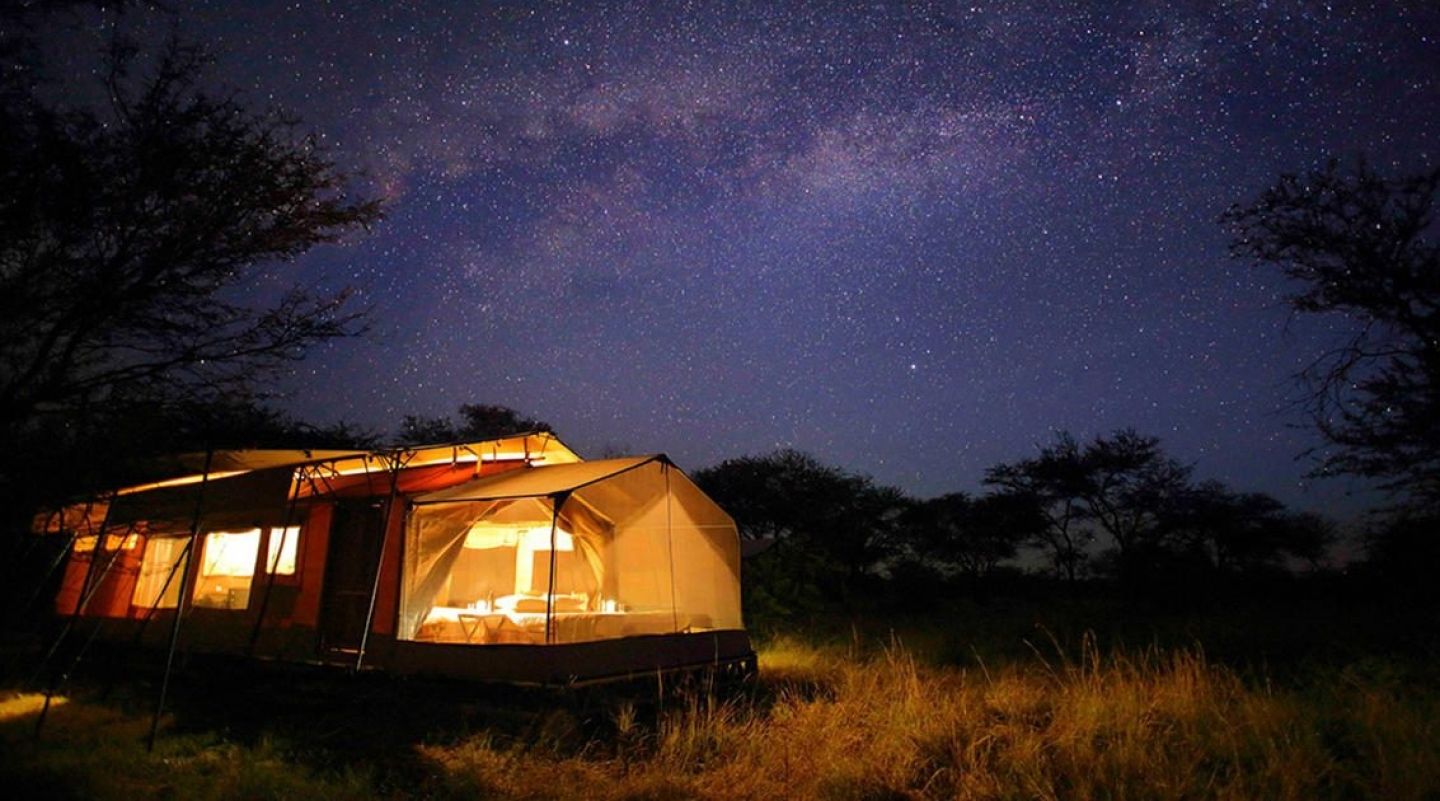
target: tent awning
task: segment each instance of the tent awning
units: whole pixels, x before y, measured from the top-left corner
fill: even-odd
[[[210,458],[210,479],[275,468],[323,464],[330,473],[357,474],[383,471],[397,463],[406,469],[447,463],[504,460],[526,460],[553,464],[579,461],[579,457],[551,432],[537,432],[472,442],[398,447],[373,451],[284,449],[216,450]],[[151,483],[119,489],[118,494],[126,494],[180,484],[194,483],[202,480],[207,454],[192,453],[174,456],[169,476]]]
[[[86,526],[104,518],[106,504],[118,496],[143,495],[233,478],[252,473],[313,466],[332,476],[379,474],[394,468],[410,469],[448,464],[523,461],[531,464],[560,465],[580,462],[580,457],[552,432],[531,432],[472,442],[397,447],[373,451],[357,450],[275,449],[217,450],[210,455],[208,477],[205,471],[206,453],[180,454],[156,461],[150,482],[115,488],[91,501],[72,504],[60,510],[43,511],[34,518],[31,529],[36,533],[53,533],[70,529],[67,525]]]
[[[214,473],[258,470],[348,458],[363,457],[368,452],[361,450],[256,449],[241,450],[216,450],[211,460],[210,469]],[[175,459],[180,470],[198,473],[205,469],[206,453],[179,454]]]
[[[428,504],[454,502],[487,501],[556,495],[570,492],[655,461],[669,461],[662,453],[652,455],[522,468],[476,479],[457,486],[416,496],[411,501],[416,504]]]

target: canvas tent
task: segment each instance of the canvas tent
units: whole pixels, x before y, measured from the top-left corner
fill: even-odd
[[[100,625],[99,637],[161,647],[174,629],[181,649],[240,654],[270,659],[531,683],[569,682],[709,664],[752,664],[753,656],[743,629],[739,596],[739,545],[734,522],[663,455],[584,462],[552,434],[540,433],[488,441],[377,452],[230,451],[176,460],[172,476],[37,518],[37,530],[69,533],[74,538],[55,610]]]

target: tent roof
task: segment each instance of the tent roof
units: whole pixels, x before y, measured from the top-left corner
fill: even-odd
[[[553,433],[548,431],[521,433],[489,440],[369,450],[268,449],[215,450],[210,456],[209,481],[216,481],[258,471],[306,465],[323,465],[327,472],[339,475],[382,472],[395,463],[395,454],[403,454],[400,464],[408,468],[451,463],[523,460],[533,464],[560,465],[580,462],[580,457]],[[32,524],[34,532],[54,532],[90,524],[103,519],[110,500],[116,497],[199,484],[205,477],[206,453],[179,454],[157,461],[151,481],[118,488],[97,500],[66,505],[57,513],[48,510],[37,514]]]
[[[211,463],[212,473],[256,470],[362,456],[368,452],[361,450],[260,449],[218,450],[214,452]],[[199,472],[205,469],[206,453],[201,452],[177,455],[176,460],[184,470]]]
[[[668,459],[662,454],[649,455],[516,469],[480,478],[449,488],[415,496],[411,502],[419,504],[497,500],[549,496],[569,492],[657,460],[668,463]]]
[[[550,463],[578,462],[581,458],[551,432],[528,432],[481,441],[409,446],[371,450],[258,449],[216,450],[211,457],[211,479],[257,470],[325,463],[336,473],[357,473],[385,470],[391,462],[392,454],[404,452],[403,466],[409,468],[443,463],[486,461],[522,458]],[[202,479],[207,454],[199,452],[176,455],[161,479],[149,483],[117,490],[121,495],[173,484],[193,483]]]

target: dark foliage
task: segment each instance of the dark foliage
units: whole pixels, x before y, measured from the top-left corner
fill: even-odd
[[[324,427],[303,422],[252,399],[238,398],[208,403],[130,404],[107,406],[93,414],[71,419],[47,418],[26,429],[14,445],[27,456],[25,465],[12,476],[6,488],[29,503],[15,505],[9,510],[24,517],[35,506],[57,506],[92,491],[151,480],[167,469],[158,459],[175,454],[216,449],[279,448],[296,449],[367,449],[379,445],[376,433],[345,421]]]
[[[519,434],[554,431],[546,422],[522,416],[519,412],[504,406],[483,404],[464,404],[459,407],[459,419],[406,415],[402,422],[399,437],[400,444],[420,445],[484,440]]]
[[[1231,208],[1222,219],[1233,231],[1231,250],[1236,257],[1279,269],[1297,287],[1287,300],[1297,313],[1343,315],[1354,321],[1355,329],[1344,343],[1319,357],[1302,375],[1308,408],[1319,431],[1335,449],[1322,456],[1321,472],[1341,472],[1376,478],[1415,502],[1440,503],[1440,251],[1434,238],[1434,206],[1440,183],[1440,167],[1403,177],[1383,177],[1362,161],[1349,169],[1332,160],[1323,168],[1303,174],[1284,175],[1253,202]]]
[[[1231,574],[1256,573],[1285,566],[1286,560],[1299,560],[1314,566],[1320,562],[1334,538],[1331,524],[1314,514],[1290,512],[1281,502],[1266,494],[1236,492],[1213,480],[1190,488],[1172,498],[1159,515],[1166,545],[1177,552],[1191,556],[1216,572]]]
[[[1317,564],[1333,538],[1328,523],[1314,515],[1292,513],[1272,497],[1258,493],[1236,493],[1218,482],[1190,483],[1190,469],[1165,454],[1158,439],[1124,430],[1083,443],[1063,431],[1035,457],[996,466],[987,471],[986,482],[1037,501],[1045,522],[1028,536],[1030,545],[1045,550],[1057,574],[1074,581],[1097,540],[1110,547],[1092,567],[1133,586],[1150,583],[1169,574],[1233,575],[1280,568],[1293,559]]]
[[[39,44],[50,27],[67,22],[45,12],[59,6],[6,5],[0,32],[0,433],[8,446],[0,458],[0,501],[10,515],[48,499],[55,487],[37,485],[41,469],[54,465],[76,494],[129,470],[113,463],[120,454],[153,454],[162,446],[214,444],[243,429],[241,439],[293,425],[243,399],[315,344],[361,332],[364,316],[348,303],[348,291],[324,293],[280,282],[276,265],[379,219],[379,203],[347,193],[347,176],[294,118],[277,111],[254,111],[232,96],[218,96],[204,89],[206,59],[197,49],[175,40],[148,57],[118,35],[102,58],[98,77],[48,74]],[[271,301],[255,305],[236,299],[267,296]],[[88,105],[76,99],[93,95],[101,100]],[[193,436],[196,426],[209,427],[206,436]]]
[[[1086,510],[1080,498],[1086,478],[1080,459],[1080,449],[1073,437],[1062,433],[1054,445],[1044,448],[1036,457],[993,466],[986,472],[985,483],[1008,493],[1032,498],[1045,520],[1045,525],[1034,532],[1027,544],[1045,551],[1055,573],[1073,583],[1080,575],[1089,556],[1089,547],[1096,537],[1093,529],[1085,524]]]
[[[1406,603],[1420,603],[1431,609],[1440,601],[1440,585],[1435,578],[1435,569],[1440,563],[1440,517],[1422,512],[1409,512],[1390,516],[1373,524],[1364,534],[1365,560],[1355,569],[1361,576],[1370,580],[1381,594]]]
[[[98,403],[212,398],[245,389],[321,341],[356,334],[360,315],[346,308],[347,293],[319,295],[297,287],[279,292],[273,304],[260,309],[230,300],[226,290],[256,279],[267,264],[286,260],[378,218],[378,204],[345,195],[345,176],[288,116],[251,112],[232,100],[212,97],[199,88],[204,62],[197,50],[172,42],[145,77],[132,77],[135,51],[120,45],[111,53],[105,88],[112,107],[105,111],[51,106],[34,93],[6,92],[0,114],[0,344],[0,423],[10,432],[46,414],[82,414]]]
[[[251,399],[238,398],[214,403],[139,404],[106,406],[95,414],[69,419],[47,417],[25,430],[15,446],[27,456],[23,470],[16,471],[5,488],[24,502],[6,504],[0,511],[0,525],[18,534],[27,530],[33,513],[43,508],[54,509],[98,491],[175,476],[175,454],[201,452],[212,447],[218,450],[258,448],[311,449],[369,449],[379,444],[375,433],[345,422],[323,427],[304,423]],[[36,577],[54,579],[47,571],[56,546],[64,546],[64,538],[43,536],[12,542],[12,561],[0,566],[0,602],[34,601]]]
[[[694,474],[699,485],[734,516],[743,538],[767,546],[745,560],[745,608],[762,617],[815,610],[836,602],[852,608],[861,596],[903,606],[954,594],[989,596],[1002,587],[1032,592],[1059,578],[1073,595],[1102,586],[1118,586],[1130,598],[1172,599],[1213,597],[1217,592],[1285,580],[1298,567],[1317,571],[1335,537],[1329,523],[1316,515],[1292,512],[1268,494],[1236,492],[1218,482],[1191,483],[1190,469],[1165,454],[1158,439],[1123,430],[1082,443],[1064,432],[1035,457],[992,467],[985,480],[1000,491],[978,497],[956,492],[921,502],[793,450],[729,460]],[[1027,548],[1041,551],[1050,563],[1054,579],[1023,577],[1016,562]]]
[[[695,474],[696,483],[732,515],[745,539],[772,540],[773,546],[758,559],[747,583],[772,596],[767,601],[782,606],[804,605],[805,601],[825,597],[847,601],[881,563],[896,553],[896,526],[907,501],[897,489],[877,485],[871,478],[823,465],[811,456],[792,450],[783,450],[768,455],[727,460]]]
[[[992,575],[1002,562],[1015,558],[1021,545],[1040,535],[1048,523],[1034,496],[1001,493],[974,498],[963,493],[953,493],[914,503],[901,515],[900,539],[909,558],[937,569],[943,575],[982,579]]]

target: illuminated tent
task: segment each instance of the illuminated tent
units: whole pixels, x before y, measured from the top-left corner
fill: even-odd
[[[302,662],[530,683],[560,683],[711,664],[754,665],[740,615],[738,539],[733,521],[662,455],[585,462],[549,432],[477,442],[375,451],[227,451],[176,458],[167,478],[114,492],[36,519],[36,532],[68,533],[72,541],[55,610],[75,621],[96,620],[95,639],[164,648],[172,635],[181,650],[246,655],[277,662]]]
[[[739,542],[734,522],[663,456],[647,456],[514,470],[413,498],[407,531],[399,637],[419,641],[516,643],[582,642],[628,636],[741,628],[739,588]]]

